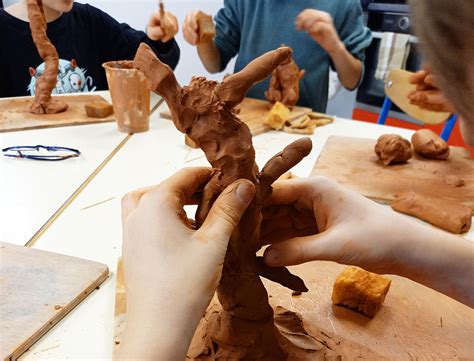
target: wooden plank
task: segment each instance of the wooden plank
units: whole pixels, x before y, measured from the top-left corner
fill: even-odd
[[[101,284],[108,276],[108,266],[99,263],[30,248],[13,245],[6,243],[0,243],[0,332],[1,336],[0,349],[0,360],[15,360]]]
[[[373,151],[376,141],[371,139],[331,136],[327,141],[312,171],[311,175],[320,175],[329,177],[367,197],[383,203],[389,203],[394,199],[396,194],[403,191],[412,190],[418,193],[464,204],[474,209],[474,160],[470,158],[469,153],[465,149],[458,147],[451,147],[451,153],[449,159],[444,161],[426,159],[416,155],[406,164],[383,166]],[[446,183],[445,178],[450,175],[460,177],[465,181],[465,185],[461,187],[455,187]]]
[[[98,95],[87,94],[87,95],[61,96],[61,100],[65,101],[69,106],[68,110],[62,113],[54,114],[37,115],[29,112],[29,107],[33,97],[12,98],[0,100],[0,132],[5,132],[66,126],[90,124],[108,122],[114,121],[114,115],[101,119],[87,117],[84,107],[87,103],[94,101],[107,101]]]
[[[366,360],[439,360],[470,359],[474,353],[474,311],[467,307],[437,292],[404,278],[391,276],[392,284],[383,306],[373,320],[346,308],[332,305],[331,297],[333,284],[336,278],[343,270],[345,266],[329,262],[314,262],[290,268],[292,272],[303,278],[310,292],[294,297],[292,291],[270,281],[263,280],[269,294],[270,303],[274,308],[281,306],[302,315],[306,329],[310,335],[327,343],[332,349],[341,354],[343,360],[361,359]],[[126,297],[120,261],[117,276],[115,312],[115,352],[120,342],[125,324],[126,312]],[[215,296],[211,304],[218,302]]]
[[[397,69],[389,73],[385,82],[385,93],[401,110],[415,119],[419,120],[427,124],[440,124],[447,120],[450,114],[446,112],[435,112],[424,109],[410,103],[407,97],[412,91],[416,90],[416,85],[410,83],[409,79],[414,74],[405,70]]]
[[[253,136],[260,135],[273,129],[263,123],[267,116],[272,106],[270,102],[262,100],[250,98],[245,98],[241,104],[241,108],[240,112],[237,116],[248,125]],[[292,121],[312,112],[311,108],[299,107],[294,107],[290,115],[288,121]],[[169,110],[166,110],[160,113],[161,118],[171,119],[171,114]]]

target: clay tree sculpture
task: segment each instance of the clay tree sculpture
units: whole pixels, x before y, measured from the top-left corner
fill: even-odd
[[[46,19],[44,13],[42,0],[27,0],[28,19],[29,19],[32,38],[40,56],[43,60],[45,64],[43,73],[37,79],[35,85],[35,99],[30,109],[31,113],[38,114],[53,114],[63,112],[68,108],[67,104],[57,99],[53,99],[51,96],[52,89],[56,88],[59,64],[59,57],[56,49],[47,36],[46,30],[47,26]]]
[[[158,60],[150,48],[141,43],[134,60],[134,66],[144,72],[150,82],[152,89],[164,98],[170,109],[175,126],[200,146],[215,171],[213,176],[204,188],[203,197],[196,214],[196,227],[200,226],[220,193],[235,180],[245,178],[256,184],[257,193],[231,238],[224,264],[222,276],[217,293],[222,308],[210,310],[201,322],[188,354],[188,359],[205,360],[286,360],[292,352],[288,342],[280,333],[274,323],[274,312],[268,301],[268,296],[260,275],[298,292],[308,291],[303,281],[285,268],[269,268],[255,254],[260,248],[259,234],[262,219],[261,210],[263,203],[271,194],[273,182],[308,155],[312,146],[308,137],[298,140],[273,157],[260,172],[256,163],[251,133],[247,125],[239,120],[232,110],[243,100],[246,93],[253,84],[263,80],[281,63],[291,56],[290,48],[282,48],[268,53],[255,60],[240,72],[227,77],[220,83],[195,76],[188,86],[181,87],[170,68]],[[301,320],[297,315],[288,311],[280,313],[287,323],[288,333],[296,333],[305,339],[299,343],[307,345],[304,352],[312,361],[331,351],[305,333]]]
[[[265,92],[265,96],[271,103],[281,102],[287,107],[291,109],[295,106],[299,99],[300,88],[299,83],[301,79],[305,74],[305,70],[299,70],[299,68],[291,56],[289,57],[274,70],[273,71],[268,90]]]

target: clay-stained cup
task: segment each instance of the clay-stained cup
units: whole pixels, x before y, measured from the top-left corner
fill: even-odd
[[[143,73],[133,67],[133,61],[111,61],[103,64],[106,72],[106,75],[115,115],[119,131],[126,133],[134,133],[145,132],[149,130],[150,102],[150,87],[149,82]]]

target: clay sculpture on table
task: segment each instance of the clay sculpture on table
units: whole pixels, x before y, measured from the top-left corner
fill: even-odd
[[[32,38],[40,56],[43,60],[45,64],[43,73],[37,79],[35,85],[35,98],[33,103],[30,108],[30,111],[35,114],[53,114],[67,111],[68,105],[57,98],[53,99],[51,95],[52,90],[56,87],[57,83],[58,70],[59,66],[59,57],[56,49],[47,36],[46,30],[47,26],[43,8],[42,0],[27,0],[27,6],[28,16]]]
[[[408,191],[397,196],[397,198],[391,203],[391,207],[396,211],[416,217],[425,221],[433,225],[453,233],[458,234],[468,232],[471,227],[472,211],[470,207],[442,199],[418,194],[412,191]]]
[[[305,75],[305,70],[300,71],[297,65],[291,57],[282,63],[273,71],[268,90],[265,93],[265,97],[272,103],[280,102],[291,109],[295,106],[299,99],[299,81]]]
[[[378,138],[377,142],[375,146],[374,150],[376,154],[382,161],[384,165],[396,164],[405,163],[412,157],[412,151],[410,142],[398,135],[394,134],[385,134]]]
[[[146,44],[141,44],[135,57],[134,65],[148,76],[153,90],[163,97],[169,106],[175,126],[200,146],[215,171],[213,176],[204,188],[202,200],[196,214],[196,227],[200,226],[220,193],[235,180],[244,178],[253,182],[257,190],[256,195],[240,222],[230,241],[217,294],[221,306],[215,305],[209,309],[199,326],[188,353],[188,359],[211,360],[284,360],[295,353],[302,352],[308,360],[323,359],[335,353],[302,331],[302,319],[292,312],[274,312],[268,301],[268,295],[259,276],[264,277],[296,291],[303,292],[307,291],[303,281],[285,268],[269,268],[255,254],[260,248],[259,234],[262,219],[261,210],[264,201],[271,195],[273,182],[304,158],[311,150],[311,141],[306,138],[298,140],[270,159],[259,173],[250,130],[232,111],[244,98],[245,94],[253,84],[263,80],[281,63],[287,61],[291,54],[290,48],[282,48],[265,54],[252,62],[240,72],[227,77],[220,83],[195,76],[188,86],[180,87],[172,70],[160,61]],[[274,320],[284,319],[286,326],[300,331],[280,333]],[[304,345],[303,349],[292,346],[296,343]]]
[[[420,129],[413,135],[411,139],[415,152],[420,155],[426,158],[443,160],[448,158],[450,153],[450,149],[447,143],[440,137],[430,129]]]

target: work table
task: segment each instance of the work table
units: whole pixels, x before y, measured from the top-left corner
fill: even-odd
[[[115,123],[0,134],[0,146],[35,144],[60,145],[81,149],[81,158],[54,163],[48,163],[9,159],[0,159],[1,221],[0,241],[24,245],[28,243],[35,248],[83,258],[107,264],[111,272],[109,279],[23,355],[21,360],[58,359],[111,358],[114,327],[115,272],[117,260],[121,253],[121,228],[120,205],[122,196],[129,191],[145,186],[159,183],[183,167],[209,166],[202,151],[185,146],[183,135],[176,130],[170,120],[160,118],[159,112],[167,106],[163,104],[152,114],[150,131],[130,136],[117,132]],[[312,136],[313,150],[309,156],[290,171],[298,177],[308,177],[327,138],[332,135],[359,137],[377,139],[381,134],[394,133],[410,139],[413,131],[409,130],[337,118],[334,123],[316,129]],[[272,131],[253,138],[258,163],[260,167],[273,155],[301,136]],[[474,230],[466,236],[474,241]]]

